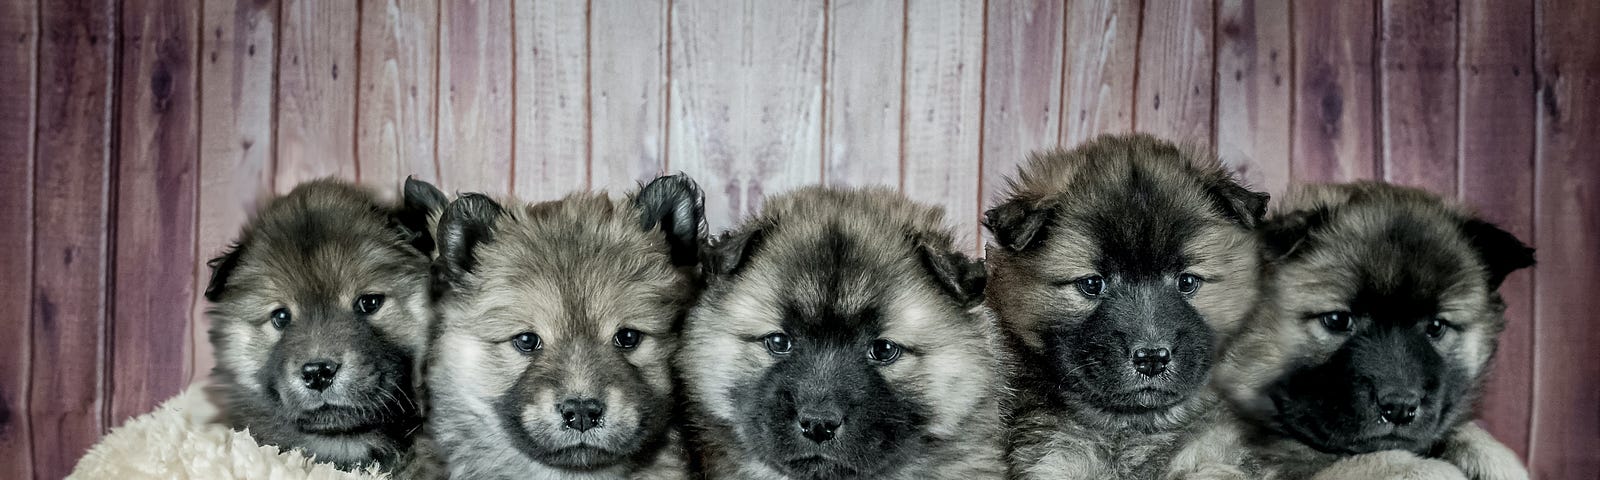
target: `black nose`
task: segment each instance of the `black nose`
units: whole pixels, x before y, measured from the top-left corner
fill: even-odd
[[[798,422],[802,435],[816,443],[821,443],[833,439],[842,422],[841,416],[831,412],[801,412]]]
[[[1151,377],[1157,376],[1165,371],[1171,359],[1170,351],[1166,348],[1138,348],[1133,353],[1133,361],[1136,371],[1143,375]]]
[[[1398,393],[1390,393],[1383,395],[1379,398],[1379,408],[1381,416],[1385,421],[1398,425],[1406,425],[1413,422],[1417,417],[1420,403],[1421,395],[1413,392],[1402,392]]]
[[[304,364],[301,369],[302,377],[305,386],[310,389],[320,391],[325,389],[332,384],[341,365],[326,359],[319,359]]]
[[[601,426],[606,405],[598,399],[586,399],[570,398],[561,402],[557,407],[558,411],[562,414],[567,428],[575,429],[582,432]]]

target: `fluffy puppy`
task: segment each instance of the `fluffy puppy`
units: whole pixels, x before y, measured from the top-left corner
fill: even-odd
[[[428,375],[434,401],[428,424],[453,478],[617,479],[628,478],[680,478],[685,475],[681,450],[671,427],[674,404],[670,356],[677,350],[679,326],[698,289],[698,251],[704,236],[702,195],[692,180],[684,176],[661,177],[624,199],[611,199],[602,194],[577,193],[557,201],[505,207],[483,195],[467,194],[452,202],[438,222],[440,253],[434,265],[441,325]]]
[[[940,209],[914,203],[896,192],[880,188],[846,190],[813,187],[766,199],[761,212],[710,246],[708,290],[689,317],[679,363],[708,477],[747,479],[951,479],[996,478],[1001,474],[997,343],[990,319],[980,302],[985,280],[982,264],[961,254]]]
[[[246,226],[229,252],[209,262],[214,271],[205,292],[213,325],[209,334],[217,357],[210,392],[223,409],[221,419],[236,429],[248,429],[261,443],[302,450],[319,461],[350,468],[378,462],[387,468],[401,462],[421,419],[417,398],[419,360],[424,353],[432,314],[429,296],[429,254],[435,247],[427,229],[427,218],[445,204],[443,193],[423,182],[407,179],[403,203],[388,205],[368,190],[326,178],[302,184],[284,196],[269,201]]]
[[[1004,202],[985,213],[985,224],[997,240],[987,248],[992,277],[987,302],[995,310],[1018,363],[1008,381],[1016,396],[1007,403],[1010,472],[1016,478],[1155,478],[1199,418],[1212,412],[1216,397],[1204,389],[1220,344],[1236,331],[1257,295],[1257,245],[1251,230],[1263,215],[1267,196],[1240,186],[1213,156],[1183,149],[1148,135],[1101,136],[1075,149],[1034,154],[1011,182]]]

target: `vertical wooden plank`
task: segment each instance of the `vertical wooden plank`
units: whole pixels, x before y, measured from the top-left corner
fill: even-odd
[[[985,2],[944,2],[937,0],[909,0],[906,17],[905,97],[903,129],[905,164],[902,190],[911,199],[944,206],[949,223],[956,226],[958,235],[966,235],[973,253],[979,248],[979,189],[982,167],[980,132],[982,128]]]
[[[1533,218],[1534,193],[1534,99],[1532,0],[1465,0],[1460,3],[1459,131],[1460,159],[1459,198],[1490,220],[1530,244],[1535,244]],[[1519,271],[1508,277],[1499,290],[1507,305],[1507,328],[1499,338],[1499,346],[1479,415],[1489,432],[1527,459],[1533,383],[1533,272]],[[1537,253],[1548,261],[1552,257]]]
[[[512,10],[509,2],[486,0],[452,0],[442,4],[439,41],[439,103],[437,137],[441,188],[452,191],[504,194],[512,190],[512,163],[514,107],[513,102],[513,55]]]
[[[987,39],[984,56],[983,164],[981,209],[998,201],[1010,176],[1031,152],[1055,146],[1060,140],[1061,123],[1062,65],[1064,60],[1065,2],[1054,0],[1030,0],[1011,2],[988,2]]]
[[[1535,379],[1532,472],[1536,478],[1591,478],[1600,468],[1600,408],[1600,363],[1593,361],[1600,334],[1592,318],[1600,306],[1593,291],[1600,285],[1600,220],[1595,208],[1600,204],[1600,165],[1592,144],[1600,135],[1600,43],[1591,41],[1595,25],[1600,23],[1600,3],[1589,0],[1540,0],[1535,10],[1538,96],[1536,160],[1536,214],[1539,255],[1544,261],[1536,271]]]
[[[31,345],[31,296],[33,289],[33,233],[36,103],[36,58],[39,33],[37,4],[29,0],[0,0],[0,80],[0,85],[11,86],[0,90],[0,160],[0,198],[0,224],[10,226],[0,231],[0,249],[12,254],[0,256],[0,276],[6,278],[7,288],[0,289],[0,329],[8,333],[0,337],[0,478],[31,478],[33,449],[29,421],[29,393]]]
[[[1291,104],[1293,97],[1291,71],[1292,39],[1290,29],[1289,2],[1273,0],[1222,0],[1218,14],[1216,85],[1217,91],[1215,135],[1217,150],[1223,161],[1241,175],[1245,181],[1274,195],[1287,191],[1290,178]]]
[[[515,191],[525,200],[556,199],[570,191],[587,188],[589,160],[588,33],[587,0],[549,0],[538,2],[515,2],[515,93]]]
[[[829,3],[824,111],[825,115],[823,182],[830,185],[884,184],[899,187],[902,171],[901,164],[902,76],[905,65],[905,3],[873,0],[836,0]]]
[[[668,0],[654,0],[645,4],[632,0],[592,0],[588,33],[590,46],[589,75],[591,115],[590,161],[591,187],[619,192],[634,188],[637,183],[658,176],[664,170],[666,127],[665,123],[667,32]],[[620,36],[614,32],[630,32]]]
[[[283,0],[277,65],[278,91],[277,101],[275,191],[285,194],[300,182],[326,176],[336,176],[359,181],[359,172],[355,157],[356,83],[358,64],[356,60],[357,31],[360,21],[357,3],[310,0]]]
[[[1152,1],[1145,3],[1140,31],[1136,103],[1136,129],[1183,143],[1207,146],[1212,144],[1214,88],[1214,35],[1215,4],[1208,1]]]
[[[1063,87],[1063,113],[1061,143],[1069,147],[1102,133],[1125,132],[1133,129],[1134,103],[1138,46],[1141,4],[1140,0],[1109,0],[1105,1],[1068,1],[1065,38],[1066,60]]]
[[[1381,104],[1379,108],[1382,130],[1382,159],[1384,178],[1392,182],[1421,187],[1448,197],[1455,195],[1457,183],[1457,134],[1458,78],[1456,71],[1457,53],[1457,0],[1383,0],[1382,5],[1381,39],[1379,47]]]
[[[1347,181],[1382,177],[1375,154],[1377,148],[1373,62],[1374,10],[1371,2],[1336,2],[1306,1],[1293,4],[1293,30],[1295,46],[1295,110],[1292,166],[1293,180],[1305,182]]]
[[[397,195],[401,180],[411,175],[429,181],[437,181],[438,171],[435,155],[437,49],[439,8],[437,2],[426,0],[383,0],[364,4],[360,12],[359,95],[356,154],[364,183],[379,186],[384,195]]]
[[[109,247],[109,189],[112,182],[112,121],[116,34],[116,3],[110,0],[42,1],[40,22],[38,124],[34,188],[34,283],[31,310],[33,335],[32,339],[30,416],[35,478],[64,478],[74,463],[105,430],[105,388],[107,292],[107,255]]]
[[[211,272],[204,262],[221,254],[256,207],[256,203],[270,194],[273,187],[273,136],[276,41],[276,30],[280,5],[275,1],[227,0],[206,0],[202,8],[199,139],[200,143],[197,239],[194,292],[203,292]],[[194,367],[189,372],[191,382],[207,378],[215,362],[208,334],[210,322],[204,313],[208,302],[196,294],[189,332]]]
[[[128,0],[123,6],[117,121],[119,129],[115,191],[114,296],[109,335],[113,340],[109,366],[111,423],[115,425],[154,408],[157,404],[182,390],[188,380],[183,367],[190,358],[186,319],[195,300],[190,289],[173,287],[194,285],[198,137],[196,101],[198,3],[157,0]]]
[[[819,181],[821,166],[821,94],[825,16],[822,2],[748,2],[736,0],[674,1],[671,14],[669,137],[669,167],[697,177],[706,193],[706,218],[712,226],[728,226],[759,207],[762,196]]]

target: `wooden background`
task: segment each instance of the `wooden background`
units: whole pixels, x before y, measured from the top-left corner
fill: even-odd
[[[1600,162],[1585,144],[1600,137],[1600,2],[1589,0],[1177,1],[1141,0],[792,0],[328,1],[297,0],[0,0],[0,252],[0,478],[60,478],[98,436],[203,376],[212,363],[198,291],[208,275],[203,261],[219,252],[261,196],[325,174],[390,187],[412,172],[452,191],[493,191],[542,200],[579,188],[621,189],[664,171],[687,171],[706,187],[712,227],[725,228],[767,194],[810,183],[894,185],[917,199],[945,204],[979,243],[978,212],[1028,149],[1078,142],[1098,132],[1141,130],[1213,145],[1252,182],[1276,193],[1292,182],[1377,178],[1422,186],[1469,202],[1540,250],[1541,267],[1514,275],[1503,288],[1511,319],[1483,412],[1488,428],[1529,460],[1538,479],[1595,478],[1600,468],[1600,293]]]

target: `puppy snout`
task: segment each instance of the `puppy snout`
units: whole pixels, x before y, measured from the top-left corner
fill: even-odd
[[[556,405],[564,420],[565,427],[583,432],[602,426],[606,407],[605,403],[597,399],[589,398],[569,398]]]
[[[1139,373],[1148,377],[1154,377],[1166,371],[1171,361],[1171,352],[1169,348],[1163,347],[1156,347],[1152,348],[1135,348],[1130,356],[1135,369]]]
[[[341,365],[331,360],[325,359],[316,359],[304,364],[301,369],[302,383],[311,390],[320,391],[324,390],[333,384]]]
[[[1418,415],[1422,396],[1419,391],[1409,390],[1392,390],[1381,392],[1378,398],[1378,406],[1380,415],[1383,421],[1403,426],[1412,423]]]
[[[843,415],[835,409],[813,408],[801,410],[797,416],[798,427],[802,435],[813,442],[820,444],[834,438],[843,421]]]

